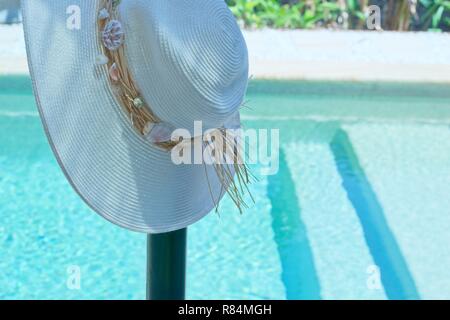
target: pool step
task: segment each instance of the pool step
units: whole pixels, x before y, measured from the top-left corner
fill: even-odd
[[[387,295],[389,299],[399,300],[412,299],[419,299],[416,287],[406,262],[395,238],[389,226],[386,221],[385,214],[376,194],[361,165],[347,134],[344,130],[340,129],[336,132],[330,144],[338,171],[343,182],[342,185],[357,215],[364,232],[365,240],[370,250],[370,252],[380,272],[380,277]]]
[[[319,281],[315,267],[314,260],[306,228],[299,216],[300,209],[295,190],[295,184],[291,173],[286,163],[284,152],[281,149],[280,156],[280,165],[278,175],[273,175],[268,177],[268,183],[267,194],[271,202],[271,207],[272,225],[282,268],[281,278],[286,289],[286,298],[290,300],[296,300],[313,299],[317,300],[321,298]]]
[[[403,124],[380,124],[359,124],[347,125],[343,127],[378,200],[383,211],[386,222],[391,231],[406,262],[421,299],[450,299],[450,278],[448,274],[448,265],[450,265],[450,213],[450,129],[447,125]]]
[[[294,180],[299,210],[299,218],[305,226],[313,257],[314,265],[319,281],[321,299],[386,299],[386,295],[382,286],[380,287],[371,285],[373,279],[375,262],[366,243],[361,225],[354,208],[350,202],[345,191],[342,187],[342,179],[336,167],[333,155],[328,143],[321,143],[296,142],[286,144],[284,148],[287,164]]]

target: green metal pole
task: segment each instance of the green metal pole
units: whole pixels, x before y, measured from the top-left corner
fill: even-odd
[[[186,250],[187,228],[173,232],[160,234],[149,234],[147,237],[147,300],[185,300]]]

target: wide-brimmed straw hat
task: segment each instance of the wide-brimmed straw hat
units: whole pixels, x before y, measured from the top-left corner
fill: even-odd
[[[92,209],[111,222],[132,230],[149,233],[167,232],[183,228],[195,222],[214,209],[226,191],[238,192],[232,176],[240,171],[241,165],[176,164],[172,161],[171,152],[179,143],[170,139],[174,129],[182,128],[192,135],[192,142],[197,138],[194,123],[201,121],[203,132],[208,129],[221,133],[227,128],[239,128],[239,109],[243,102],[248,80],[248,59],[246,45],[236,21],[223,0],[23,0],[22,7],[29,66],[40,114],[50,143],[60,165],[73,187]],[[241,200],[235,195],[235,203]]]

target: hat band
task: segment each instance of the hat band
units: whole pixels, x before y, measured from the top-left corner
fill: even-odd
[[[120,19],[118,7],[122,0],[99,0],[98,23],[98,37],[102,51],[96,58],[96,64],[105,67],[109,75],[109,83],[118,103],[127,115],[131,125],[141,136],[154,145],[166,151],[170,151],[178,145],[182,140],[177,141],[171,140],[171,134],[176,128],[169,123],[164,122],[155,115],[147,101],[142,96],[130,72],[125,54],[124,44],[126,36]],[[226,134],[226,128],[216,128],[210,135],[219,135],[222,139],[213,140],[208,139],[208,144],[220,140],[226,143],[233,139],[232,143],[217,145],[213,150],[222,154],[213,156],[224,160],[231,144],[234,162],[232,163],[237,179],[234,178],[229,166],[218,163],[213,163],[217,175],[223,187],[240,211],[246,206],[243,196],[252,176],[249,171],[240,154],[241,148],[235,147],[237,139]],[[217,209],[219,204],[210,192]],[[192,137],[190,142],[195,142],[196,137]],[[208,185],[209,180],[207,175]]]
[[[151,133],[155,127],[164,126],[167,130],[170,126],[166,125],[162,125],[162,121],[153,112],[149,105],[140,94],[135,82],[130,74],[124,48],[125,34],[119,18],[118,7],[121,0],[100,0],[100,8],[98,16],[98,31],[102,52],[96,59],[97,64],[106,66],[108,71],[111,86],[114,94],[122,108],[128,116],[130,122],[139,134],[157,146],[165,150],[170,151],[177,143],[168,139],[161,139],[161,137],[154,137]]]

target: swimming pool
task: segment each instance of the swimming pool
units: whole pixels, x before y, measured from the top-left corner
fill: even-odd
[[[412,299],[450,298],[450,247],[450,90],[444,85],[363,84],[255,81],[251,83],[243,117],[246,128],[279,128],[281,140],[280,169],[277,175],[262,178],[251,187],[257,202],[241,216],[227,199],[222,206],[220,217],[213,213],[189,229],[187,296],[193,299]],[[145,236],[123,230],[108,223],[92,212],[73,192],[53,158],[42,129],[27,77],[0,77],[0,299],[143,299],[145,295]],[[72,266],[80,268],[81,286],[76,290],[67,285]]]

